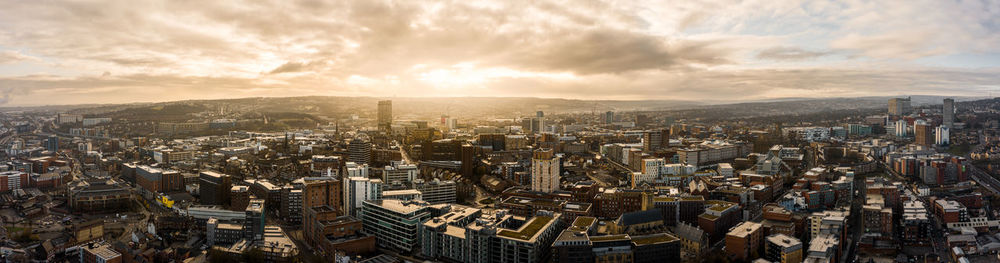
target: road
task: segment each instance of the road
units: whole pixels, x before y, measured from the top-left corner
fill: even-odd
[[[850,213],[848,220],[850,240],[847,245],[847,252],[844,257],[841,258],[841,262],[852,262],[856,258],[857,250],[857,243],[860,239],[864,230],[862,218],[862,207],[865,201],[866,191],[865,176],[861,175],[856,175],[853,182],[855,190],[851,204]]]

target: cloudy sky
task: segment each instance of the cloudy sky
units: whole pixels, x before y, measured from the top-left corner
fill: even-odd
[[[662,99],[732,101],[790,97],[842,97],[880,95],[926,95],[986,96],[990,90],[1000,94],[1000,1],[900,0],[861,1],[787,0],[735,1],[557,1],[539,0],[469,1],[292,0],[216,1],[154,0],[100,1],[36,1],[0,0],[0,102],[9,105],[104,103],[267,96],[327,95],[336,96],[519,96],[594,99]]]

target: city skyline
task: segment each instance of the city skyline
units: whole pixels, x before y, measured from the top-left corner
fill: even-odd
[[[994,18],[1000,16],[1000,4],[985,2],[910,1],[903,2],[805,1],[648,3],[643,1],[595,2],[530,1],[526,2],[464,1],[455,3],[347,1],[271,1],[248,3],[163,1],[94,3],[5,1],[0,20],[0,68],[0,100],[3,106],[152,102],[199,99],[302,96],[443,97],[457,96],[637,100],[709,100],[734,102],[788,98],[929,95],[958,96],[986,96],[1000,86],[1000,25]]]

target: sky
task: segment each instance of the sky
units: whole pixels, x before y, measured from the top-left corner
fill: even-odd
[[[304,0],[203,1],[174,0],[42,1],[0,0],[0,104],[7,106],[147,102],[195,99],[317,95],[336,96],[418,97],[486,96],[634,100],[639,99],[741,101],[794,97],[841,97],[918,95],[981,96],[1000,92],[1000,1],[900,0],[861,1],[789,0],[733,1],[651,1],[551,0],[458,1]]]

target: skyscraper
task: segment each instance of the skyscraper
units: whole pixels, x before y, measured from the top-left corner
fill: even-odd
[[[200,203],[204,205],[224,205],[230,203],[229,196],[231,189],[231,177],[228,175],[212,171],[201,171],[199,177]]]
[[[385,132],[391,132],[392,112],[392,100],[383,100],[378,102],[377,123],[379,130]]]
[[[911,100],[908,96],[907,98],[895,98],[889,99],[888,104],[888,109],[889,115],[905,115],[910,113],[911,109]]]
[[[531,168],[531,188],[533,191],[552,192],[560,189],[560,169],[559,158],[554,155],[554,151],[551,149],[540,149],[533,152]]]
[[[605,114],[605,119],[604,117],[605,123],[606,124],[610,124],[614,122],[614,112],[612,111],[607,111]]]
[[[943,120],[943,124],[949,129],[953,129],[954,119],[954,111],[955,113],[954,104],[954,100],[950,98],[946,98],[943,102],[942,116]]]
[[[343,193],[344,211],[346,215],[358,217],[358,213],[364,201],[380,199],[383,185],[382,181],[378,179],[372,179],[365,177],[346,177],[343,184],[344,188]]]
[[[45,141],[45,146],[46,150],[53,152],[57,152],[59,149],[59,140],[57,136],[53,135],[50,135]]]

